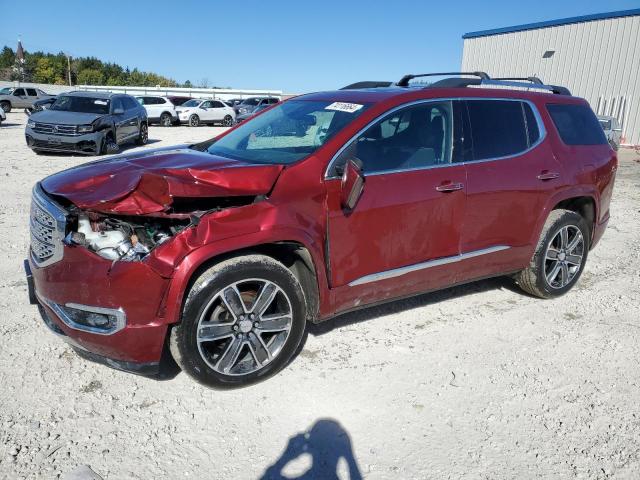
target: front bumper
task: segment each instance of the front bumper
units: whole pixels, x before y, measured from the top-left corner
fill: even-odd
[[[35,132],[31,127],[26,127],[25,134],[27,145],[32,149],[46,151],[59,151],[93,155],[98,153],[104,137],[104,131],[93,132],[80,135],[60,135],[46,134]]]
[[[43,319],[49,328],[78,350],[82,351],[85,356],[118,369],[146,374],[157,368],[162,358],[168,326],[162,317],[163,301],[169,281],[161,277],[142,262],[110,262],[81,247],[71,247],[64,245],[63,259],[45,267],[37,267],[31,256],[25,263],[30,302],[37,304]],[[96,307],[116,311],[121,310],[126,316],[126,321],[112,332],[97,332],[69,321],[56,306],[68,306],[72,304]]]

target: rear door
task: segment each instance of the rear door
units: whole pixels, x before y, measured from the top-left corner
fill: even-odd
[[[330,261],[330,279],[333,287],[348,285],[362,289],[361,302],[396,296],[448,284],[453,278],[451,265],[439,265],[436,261],[456,258],[459,253],[459,243],[465,204],[465,167],[451,163],[452,113],[450,101],[423,102],[398,109],[382,118],[353,140],[337,158],[328,173],[328,190],[328,226]],[[365,179],[363,194],[353,210],[346,213],[340,205],[340,170],[349,158],[357,158],[362,162]]]
[[[210,108],[211,115],[211,119],[217,121],[222,121],[226,113],[225,106],[221,101],[214,100],[216,101],[211,101],[211,110]]]
[[[477,99],[455,102],[457,114],[464,119],[467,130],[465,144],[466,156],[457,160],[465,162],[467,181],[467,207],[465,211],[461,239],[461,253],[477,254],[459,273],[458,281],[522,268],[529,260],[534,231],[547,199],[562,185],[563,177],[561,166],[555,157],[548,141],[544,141],[546,134],[544,125],[534,104],[525,101],[506,99]]]
[[[36,89],[34,88],[26,88],[28,106],[30,107],[33,106],[33,103],[38,100],[38,94]]]

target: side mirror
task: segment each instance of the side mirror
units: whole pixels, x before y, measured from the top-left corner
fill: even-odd
[[[346,163],[342,176],[341,187],[341,205],[343,209],[350,211],[354,209],[363,192],[364,188],[365,179],[362,173],[362,162],[356,158],[349,158]]]
[[[122,108],[114,108],[113,113],[115,115],[120,115],[124,114],[124,109]]]

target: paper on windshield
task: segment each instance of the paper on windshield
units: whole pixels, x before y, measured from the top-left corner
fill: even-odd
[[[103,100],[94,100],[94,104],[99,105],[107,105],[107,101]]]
[[[349,103],[341,102],[335,102],[324,108],[327,110],[331,110],[340,111],[348,113],[353,113],[363,108],[362,104]]]

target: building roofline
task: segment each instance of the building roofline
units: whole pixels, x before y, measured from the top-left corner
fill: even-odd
[[[601,20],[640,15],[640,8],[634,9],[619,11],[579,16],[561,19],[538,22],[508,27],[499,28],[479,31],[466,33],[461,37],[464,39],[468,39],[486,36],[510,33],[551,27],[579,23]]]

